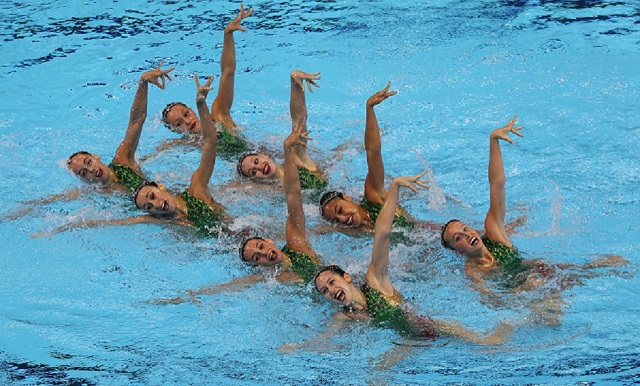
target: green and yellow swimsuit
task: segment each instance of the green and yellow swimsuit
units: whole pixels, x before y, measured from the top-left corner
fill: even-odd
[[[126,187],[131,190],[135,189],[145,181],[145,179],[128,166],[117,164],[111,162],[108,166],[116,175],[118,179],[118,183]]]
[[[393,329],[406,336],[417,336],[427,338],[434,338],[439,335],[435,323],[431,318],[421,316],[414,319],[410,320],[406,312],[398,305],[393,305],[377,290],[371,288],[365,282],[361,287],[366,299],[366,311],[373,319],[375,323],[387,328]],[[402,295],[398,294],[403,301]]]
[[[299,275],[303,279],[305,283],[312,281],[315,275],[316,270],[320,267],[308,254],[300,252],[295,251],[285,246],[281,250],[291,259],[291,271]]]

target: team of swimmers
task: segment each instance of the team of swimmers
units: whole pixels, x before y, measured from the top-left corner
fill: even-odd
[[[213,197],[209,188],[217,156],[236,161],[238,176],[249,181],[268,183],[274,194],[285,193],[288,215],[285,226],[286,244],[281,249],[266,235],[246,237],[240,242],[239,257],[245,263],[256,266],[278,267],[277,281],[312,283],[325,298],[343,308],[340,319],[369,320],[394,329],[404,336],[430,339],[442,336],[453,336],[479,344],[499,344],[504,342],[511,328],[503,323],[482,335],[451,322],[438,321],[411,311],[401,294],[394,288],[389,275],[389,258],[393,227],[434,229],[434,223],[414,219],[398,205],[400,188],[407,188],[413,191],[426,186],[422,179],[426,171],[414,176],[397,177],[386,189],[380,136],[375,107],[395,94],[390,83],[367,99],[364,141],[368,169],[364,184],[364,197],[359,201],[339,191],[328,189],[328,176],[306,152],[309,137],[305,91],[318,87],[319,74],[294,71],[290,74],[290,112],[293,130],[283,143],[284,165],[278,165],[267,155],[252,150],[255,146],[242,135],[231,116],[236,66],[234,31],[247,31],[240,23],[254,12],[241,6],[239,13],[224,29],[220,77],[216,95],[210,109],[207,100],[213,80],[211,75],[202,86],[198,75],[193,75],[196,87],[195,111],[183,102],[172,102],[162,110],[162,120],[169,129],[184,135],[181,142],[201,149],[200,163],[193,173],[188,188],[180,193],[173,193],[161,182],[148,180],[134,157],[146,118],[149,83],[163,90],[174,68],[162,69],[163,64],[141,75],[131,110],[127,130],[110,164],[103,163],[100,157],[87,151],[76,152],[68,158],[68,168],[83,181],[99,186],[101,192],[128,192],[135,206],[148,214],[117,220],[99,220],[66,225],[56,231],[62,231],[75,226],[172,222],[181,225],[198,227],[205,233],[218,232],[235,233],[229,229],[233,220]],[[522,258],[510,239],[505,221],[505,177],[500,141],[513,142],[509,135],[523,136],[514,116],[506,126],[491,131],[489,168],[490,205],[482,233],[459,220],[452,220],[440,227],[442,245],[466,257],[465,271],[474,288],[485,294],[494,293],[486,281],[502,281],[509,292],[529,291],[539,287],[557,273],[559,266]],[[316,192],[322,217],[334,225],[332,229],[360,234],[373,234],[373,245],[370,263],[360,287],[352,276],[336,265],[325,265],[308,240],[302,193],[307,191]],[[260,273],[231,282],[188,291],[186,296],[169,299],[158,299],[157,303],[180,303],[204,294],[215,293],[233,287],[241,287],[266,279]],[[598,267],[623,265],[627,261],[616,255],[606,255],[590,263],[570,268],[585,270]],[[541,301],[554,301],[553,314],[542,318],[557,324],[562,305],[558,289]],[[78,196],[76,191],[55,198],[72,198]],[[566,282],[576,284],[577,279]]]

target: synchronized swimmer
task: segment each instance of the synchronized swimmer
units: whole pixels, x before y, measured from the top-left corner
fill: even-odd
[[[277,248],[273,239],[257,236],[250,237],[243,241],[239,248],[239,256],[241,261],[252,266],[270,269],[275,268],[277,273],[275,277],[278,282],[288,282],[307,283],[311,281],[316,273],[322,266],[322,262],[309,241],[306,230],[306,222],[302,199],[302,188],[295,159],[297,147],[307,147],[308,133],[303,129],[307,123],[303,120],[293,121],[294,125],[292,132],[284,142],[284,187],[287,204],[288,216],[285,226],[286,244],[283,248]],[[194,290],[186,290],[188,297],[181,297],[166,299],[155,299],[151,303],[162,304],[178,304],[187,301],[199,301],[197,296],[214,294],[226,291],[234,291],[266,279],[263,274],[254,274],[228,283],[210,285]]]
[[[242,20],[249,17],[254,13],[252,8],[244,9],[242,3],[238,16],[224,28],[223,45],[220,65],[221,71],[217,95],[211,106],[211,117],[217,130],[219,152],[226,156],[238,155],[249,149],[249,144],[242,136],[237,125],[231,116],[231,109],[233,104],[234,96],[236,61],[234,32],[238,31],[247,32],[241,24]],[[162,145],[159,150],[165,150],[172,145],[185,144],[200,146],[202,137],[202,121],[192,109],[182,102],[171,102],[162,110],[162,120],[169,130],[182,134],[183,138],[177,141],[169,142]]]
[[[509,137],[510,133],[523,137],[520,131],[524,126],[515,126],[518,117],[514,116],[506,125],[491,132],[488,174],[490,189],[490,206],[485,218],[485,230],[483,235],[468,225],[457,219],[450,220],[441,228],[441,245],[466,257],[465,272],[477,290],[485,294],[494,294],[487,284],[487,280],[495,281],[508,292],[515,293],[536,289],[555,276],[556,267],[563,268],[577,269],[582,271],[593,268],[622,266],[628,262],[619,255],[605,255],[594,261],[580,266],[566,263],[562,264],[550,265],[541,260],[524,260],[511,242],[504,223],[506,209],[505,190],[505,177],[500,140],[513,144],[513,140]],[[564,277],[562,285],[542,300],[544,307],[536,307],[537,299],[532,308],[540,321],[550,324],[559,324],[559,316],[562,312],[562,300],[559,296],[559,290],[578,283],[578,277]]]
[[[389,91],[392,82],[388,82],[385,88],[369,97],[366,102],[366,121],[364,139],[368,171],[364,183],[364,196],[359,203],[349,196],[340,191],[334,190],[324,193],[320,199],[319,205],[321,216],[334,225],[335,229],[344,233],[356,235],[373,231],[380,211],[387,198],[387,192],[384,185],[385,171],[382,153],[382,146],[378,122],[374,107],[390,97],[396,95],[398,91]],[[429,222],[416,220],[401,207],[396,206],[393,222],[397,227],[408,229],[418,227],[434,229],[434,224]]]
[[[390,90],[391,82],[367,99],[364,138],[367,166],[363,196],[359,202],[340,191],[328,189],[330,178],[307,153],[309,137],[305,89],[318,88],[319,72],[309,73],[298,70],[289,73],[291,132],[283,142],[284,164],[279,165],[266,155],[252,150],[253,145],[243,137],[231,114],[234,97],[236,63],[234,31],[247,32],[240,22],[253,15],[253,9],[241,6],[238,15],[224,29],[220,80],[217,94],[209,109],[207,99],[214,77],[210,75],[203,86],[195,73],[197,113],[181,101],[169,103],[162,112],[162,120],[168,128],[184,135],[183,139],[163,143],[156,157],[171,144],[182,143],[201,148],[200,162],[191,176],[189,186],[180,194],[172,193],[163,183],[147,180],[135,158],[143,126],[147,117],[148,87],[150,83],[163,90],[174,68],[162,69],[163,62],[141,76],[131,109],[127,131],[108,166],[95,154],[85,151],[74,152],[68,159],[68,168],[84,182],[100,187],[100,192],[116,192],[127,194],[138,209],[148,213],[127,218],[112,220],[85,220],[60,227],[50,234],[78,227],[148,223],[161,224],[170,223],[195,227],[207,234],[222,232],[243,238],[233,238],[233,249],[238,248],[241,263],[270,270],[278,282],[312,283],[325,298],[342,308],[333,321],[339,323],[322,336],[300,343],[288,344],[280,348],[281,353],[314,346],[331,335],[341,332],[343,322],[351,320],[367,320],[394,330],[403,337],[429,340],[450,336],[473,344],[501,345],[509,338],[513,326],[500,322],[484,335],[454,322],[437,320],[415,313],[393,285],[389,273],[393,228],[440,230],[442,245],[466,257],[464,268],[473,288],[489,297],[537,290],[551,278],[562,276],[564,283],[553,291],[542,293],[529,305],[534,314],[547,324],[559,324],[562,313],[562,290],[579,283],[591,268],[623,266],[629,262],[619,255],[605,255],[587,264],[553,264],[538,260],[524,260],[509,238],[510,225],[505,223],[505,177],[500,141],[512,142],[509,133],[522,137],[516,116],[506,125],[491,132],[488,173],[490,189],[490,206],[481,232],[455,218],[443,226],[412,218],[398,203],[401,186],[416,192],[418,187],[427,187],[422,178],[428,171],[412,176],[394,178],[387,191],[380,132],[374,107],[398,93]],[[234,164],[243,181],[267,182],[269,187],[264,194],[277,197],[284,193],[287,209],[284,247],[278,248],[274,239],[261,235],[247,238],[246,232],[232,231],[233,219],[213,196],[210,189],[217,156]],[[335,264],[325,265],[311,244],[303,204],[305,195],[320,195],[320,215],[336,230],[350,234],[374,234],[371,258],[361,286],[356,286],[354,277]],[[150,301],[159,304],[175,304],[200,301],[200,296],[238,290],[267,278],[265,271],[225,283],[216,283],[194,290],[187,290],[185,296]],[[76,190],[30,202],[34,206],[77,197],[80,193]],[[565,268],[580,272],[573,276],[560,273]],[[33,208],[26,208],[11,215],[22,215]],[[494,282],[506,290],[496,292]]]
[[[252,152],[240,157],[237,164],[237,169],[240,176],[258,182],[283,184],[285,177],[284,167],[277,165],[268,155]],[[306,73],[298,70],[291,73],[290,78],[291,87],[290,106],[290,114],[294,127],[297,122],[305,122],[300,132],[304,134],[308,133],[306,122],[308,114],[306,104],[304,82],[308,85],[309,92],[313,92],[312,86],[319,87],[316,81],[320,79],[319,73]],[[303,189],[323,190],[327,185],[326,178],[314,160],[310,158],[306,151],[306,147],[298,147],[294,149],[293,160],[298,170]]]

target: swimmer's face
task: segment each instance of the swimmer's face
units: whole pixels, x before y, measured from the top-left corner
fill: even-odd
[[[352,201],[351,197],[345,196],[342,198],[338,197],[330,201],[324,206],[323,217],[334,224],[340,224],[348,227],[357,228],[363,225],[365,218],[360,206]]]
[[[175,213],[177,209],[177,198],[167,191],[163,184],[156,187],[151,185],[145,186],[140,190],[135,198],[135,203],[137,207],[153,215],[171,215]]]
[[[248,155],[242,160],[241,167],[242,176],[257,180],[270,180],[276,178],[276,166],[275,162],[265,155],[259,154],[255,155]]]
[[[463,223],[455,220],[446,227],[443,237],[446,243],[455,251],[467,256],[473,256],[481,252],[484,245],[478,232],[474,229]]]
[[[89,154],[81,153],[75,155],[70,159],[69,166],[73,173],[84,181],[90,183],[109,184],[111,176],[110,170],[105,164],[101,162],[100,157],[94,154]]]
[[[166,122],[175,130],[185,134],[199,134],[201,131],[201,126],[199,118],[191,108],[181,104],[176,104],[166,113]]]
[[[328,270],[322,272],[316,277],[315,282],[316,289],[328,300],[335,304],[346,306],[352,303],[354,298],[354,291],[356,290],[351,281],[351,276],[346,272],[344,276],[332,271]]]
[[[243,261],[253,265],[268,267],[269,266],[273,266],[282,262],[283,252],[274,245],[274,241],[270,239],[252,239],[245,244],[242,256]]]

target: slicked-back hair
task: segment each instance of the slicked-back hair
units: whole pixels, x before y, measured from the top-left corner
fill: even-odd
[[[324,193],[320,199],[319,205],[321,214],[324,218],[324,213],[326,205],[333,200],[337,198],[342,199],[344,199],[344,195],[342,192],[338,191],[329,191],[325,193]]]
[[[241,261],[245,263],[252,264],[252,262],[245,260],[243,254],[246,247],[248,243],[249,242],[253,240],[260,240],[264,241],[265,239],[262,237],[258,236],[254,236],[247,239],[241,244],[238,251],[239,251],[239,256]]]
[[[444,235],[447,228],[451,223],[456,222],[460,222],[460,220],[456,219],[452,219],[442,226],[441,233],[441,243],[445,248],[453,250],[453,249],[445,239]]]
[[[78,155],[83,154],[87,155],[91,155],[92,154],[86,151],[82,150],[83,151],[78,151],[74,153],[70,156],[69,157],[67,161],[67,166],[69,166],[72,161],[73,158]]]
[[[314,286],[318,289],[316,285],[316,281],[319,275],[324,272],[329,271],[344,277],[346,273],[342,268],[337,265],[328,265],[330,266],[325,266],[323,267],[315,274],[313,282],[314,282]]]
[[[157,183],[153,181],[145,180],[147,181],[144,181],[133,190],[132,195],[133,201],[136,206],[139,209],[143,209],[138,206],[137,201],[137,197],[142,189],[147,186],[159,187]]]

